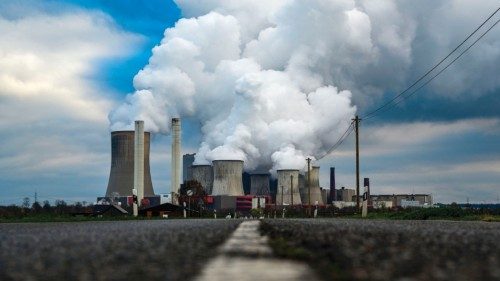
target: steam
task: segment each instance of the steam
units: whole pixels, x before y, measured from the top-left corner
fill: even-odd
[[[145,120],[146,131],[168,134],[170,117],[190,117],[202,123],[202,142],[196,155],[196,163],[203,164],[216,159],[243,159],[247,170],[260,169],[303,168],[306,156],[318,156],[324,153],[347,128],[356,109],[352,104],[352,92],[334,85],[352,86],[359,93],[357,79],[362,76],[364,68],[376,63],[381,50],[392,50],[391,55],[408,61],[408,38],[391,33],[392,44],[378,44],[377,39],[372,40],[371,18],[351,1],[270,1],[207,1],[202,4],[178,0],[178,4],[187,18],[180,19],[173,28],[166,29],[163,40],[153,50],[148,64],[134,78],[135,92],[126,97],[126,101],[110,114],[111,130],[132,128],[134,119]],[[387,21],[387,26],[394,29],[393,22]]]

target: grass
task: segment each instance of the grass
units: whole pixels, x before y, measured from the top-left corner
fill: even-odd
[[[99,221],[106,221],[129,220],[144,220],[148,218],[144,217],[122,216],[106,216],[100,217],[78,216],[74,216],[66,214],[56,215],[58,214],[34,214],[30,215],[11,217],[0,217],[0,223],[14,223],[37,222],[76,222]],[[159,219],[159,217],[154,217],[148,219]]]
[[[365,219],[383,219],[406,220],[449,220],[472,221],[477,221],[500,222],[500,214],[490,213],[484,210],[479,210],[465,209],[454,207],[439,207],[437,208],[413,208],[396,211],[380,210],[369,212]],[[342,217],[349,218],[362,218],[360,214],[356,214],[352,215],[347,215]]]
[[[482,215],[481,217],[481,221],[492,222],[500,222],[500,216],[498,215],[496,216],[492,215]]]

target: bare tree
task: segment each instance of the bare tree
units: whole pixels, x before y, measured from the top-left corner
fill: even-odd
[[[25,208],[30,208],[30,201],[29,197],[24,197],[23,200],[22,207]]]

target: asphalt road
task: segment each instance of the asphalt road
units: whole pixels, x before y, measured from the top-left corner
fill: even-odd
[[[241,221],[235,220],[206,220],[168,220],[97,222],[0,224],[0,280],[160,280],[185,280],[197,274],[208,259],[213,257],[217,248],[234,230]]]
[[[261,227],[262,231],[271,237],[272,244],[279,255],[306,260],[326,280],[479,280],[500,280],[500,223],[473,222],[430,221],[353,220],[343,219],[318,219],[314,220],[299,219],[295,220],[265,220]]]

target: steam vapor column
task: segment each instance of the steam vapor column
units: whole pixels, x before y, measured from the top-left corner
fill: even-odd
[[[141,206],[142,199],[144,198],[144,121],[139,121],[135,121],[134,149],[134,187],[137,192],[137,197],[138,205]]]
[[[171,153],[172,157],[171,164],[171,191],[179,194],[180,192],[181,164],[181,122],[180,118],[172,118],[171,130],[172,136],[172,148]]]

